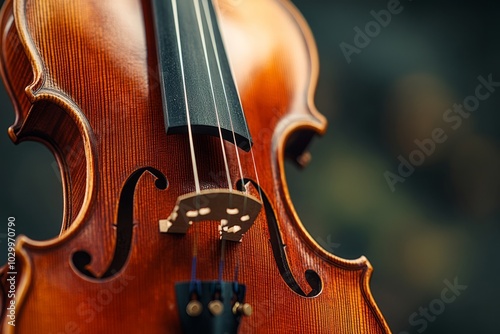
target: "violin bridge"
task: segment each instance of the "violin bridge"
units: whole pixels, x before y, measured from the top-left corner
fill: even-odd
[[[159,221],[159,228],[161,233],[178,233],[185,234],[190,226],[195,222],[208,221],[216,221],[220,222],[219,230],[221,239],[232,241],[240,241],[245,233],[250,229],[258,215],[262,207],[262,202],[250,194],[235,190],[231,191],[227,189],[209,189],[197,193],[195,192],[186,194],[178,197],[176,205],[173,210],[168,219],[163,219]]]

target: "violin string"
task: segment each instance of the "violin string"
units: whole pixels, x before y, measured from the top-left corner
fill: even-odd
[[[180,33],[178,12],[177,5],[177,0],[172,0],[172,5],[174,16],[174,21],[176,32],[177,42],[179,54],[180,64],[184,94],[185,105],[186,109],[186,115],[188,132],[190,149],[191,159],[192,163],[194,180],[196,192],[198,195],[201,191],[196,160],[196,156],[194,148],[194,143],[191,124],[190,116],[188,99],[187,95],[186,82],[182,52],[182,46]],[[191,280],[192,286],[196,280],[197,258],[197,254],[198,232],[196,226],[193,226],[194,230],[193,254],[192,261],[191,276]]]
[[[187,124],[189,139],[190,150],[191,156],[196,193],[200,194],[200,185],[196,160],[196,156],[194,148],[194,144],[192,131],[190,117],[189,106],[186,87],[186,83],[182,53],[182,45],[180,37],[179,20],[178,15],[177,4],[177,0],[172,0],[172,4],[174,15],[174,20],[178,47],[183,85],[184,95],[186,111]]]
[[[224,96],[225,98],[231,126],[238,164],[241,178],[242,188],[246,190],[242,167],[238,149],[236,142],[235,134],[228,99],[221,68],[218,52],[214,35],[211,15],[208,8],[207,0],[202,0],[206,18],[209,24],[208,25],[211,39],[214,46],[216,60],[223,87]],[[238,282],[240,266],[241,266],[242,253],[242,247],[238,247],[235,256],[234,282]],[[260,184],[253,148],[250,148],[250,150],[253,166],[257,184]],[[245,129],[247,138],[250,138],[250,132],[247,124],[245,121]],[[236,91],[238,102],[242,105],[239,91],[237,88]],[[261,202],[264,201],[260,187],[258,187],[258,191]],[[235,76],[230,66],[230,72],[234,82],[235,82]],[[224,24],[220,22],[219,27],[221,27],[221,36],[223,33],[222,25]],[[216,16],[214,20],[218,20]]]
[[[201,15],[199,0],[193,0],[194,5],[203,48],[204,55],[209,79],[216,117],[218,128],[220,141],[223,157],[228,187],[231,192],[233,191],[233,187],[231,179],[228,161],[223,138],[216,98],[214,88],[210,65],[209,61],[208,56],[207,46],[205,38],[205,33],[202,20]],[[221,248],[220,252],[221,254],[219,262],[218,281],[222,282],[225,259],[225,241],[226,240],[222,239],[221,244]],[[216,50],[216,45],[212,45],[213,49]]]
[[[231,112],[227,95],[226,88],[222,71],[219,58],[219,52],[217,48],[217,44],[215,40],[215,35],[213,29],[212,14],[211,16],[207,1],[203,0],[202,2],[203,6],[203,10],[206,18],[211,41],[214,54],[217,65],[217,69],[219,72],[220,79],[222,84],[222,90],[224,93],[224,98],[226,102],[227,109],[229,117],[229,122],[231,125],[231,132],[233,136],[233,141],[236,153],[236,158],[238,162],[238,167],[241,178],[242,185],[244,186],[244,182],[243,169],[241,165],[240,155],[238,150],[238,146],[236,143],[236,136],[234,132],[233,119],[232,121]],[[224,269],[225,257],[225,241],[226,240],[222,239],[221,246],[221,255],[219,263],[219,281],[222,282],[222,277]],[[232,191],[232,186],[230,190]]]
[[[196,273],[197,265],[197,259],[198,253],[197,255],[198,250],[197,246],[198,242],[198,230],[196,227],[198,226],[193,226],[194,230],[194,234],[193,251],[192,263],[191,272],[191,281],[192,283],[196,281],[196,277],[197,277]]]
[[[234,282],[238,282],[238,277],[241,260],[241,252],[242,247],[238,247],[238,251],[235,254],[236,259],[235,263],[236,262],[234,270]]]
[[[234,144],[236,144],[235,134],[232,121],[229,104],[222,74],[218,53],[216,47],[214,47],[216,59],[220,76],[223,83],[223,89],[229,115],[230,122],[233,135]],[[212,21],[210,13],[208,7],[207,0],[203,0],[205,15],[209,23],[209,29],[211,38],[214,45],[216,44],[212,27]],[[239,165],[243,189],[245,189],[244,178],[240,158],[238,149],[237,145],[235,145],[236,153],[238,161],[238,167]],[[253,150],[251,147],[250,152],[251,156],[255,175],[257,184],[260,184]],[[245,121],[245,129],[247,138],[250,138],[250,132],[248,126]],[[236,89],[236,93],[241,106],[241,98],[238,89]],[[259,186],[259,195],[261,202],[263,199],[261,191]],[[232,78],[235,79],[234,73],[233,73],[231,67],[230,69]],[[223,23],[220,23],[219,27],[222,27]],[[223,30],[221,29],[221,35]]]
[[[238,256],[238,260],[235,266],[233,281],[236,282],[238,282],[239,269],[240,261],[239,263],[239,258]]]
[[[221,244],[221,254],[219,262],[219,267],[218,278],[219,282],[222,282],[223,274],[225,259],[225,252],[226,240],[224,239],[222,239]]]
[[[210,85],[214,106],[218,128],[220,141],[225,167],[226,176],[228,184],[229,189],[232,193],[233,189],[230,174],[229,167],[223,138],[222,133],[216,99],[214,89],[210,66],[209,62],[204,30],[200,12],[199,0],[193,0],[201,39],[203,47],[204,55],[207,68]]]
[[[207,21],[212,44],[214,47],[214,51],[217,65],[223,89],[225,99],[228,113],[231,127],[236,155],[238,163],[239,171],[241,178],[242,185],[244,186],[244,176],[240,158],[238,147],[236,144],[236,139],[230,109],[229,103],[225,86],[225,82],[222,73],[217,46],[213,29],[211,14],[209,10],[207,0],[203,0],[204,14]]]

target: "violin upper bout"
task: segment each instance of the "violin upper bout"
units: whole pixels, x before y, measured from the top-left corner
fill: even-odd
[[[301,165],[307,165],[306,148],[314,135],[325,133],[327,125],[326,118],[318,112],[314,104],[314,97],[319,69],[318,53],[314,39],[308,25],[295,7],[288,1],[279,0],[267,1],[226,1],[218,0],[217,4],[225,46],[232,66],[251,133],[256,145],[267,145],[271,142],[273,151],[277,151],[286,145],[286,155]],[[252,117],[261,114],[259,118]]]
[[[0,26],[2,39],[0,45],[0,65],[1,75],[6,87],[8,93],[14,105],[16,116],[15,123],[9,128],[9,136],[14,142],[18,142],[17,137],[18,133],[28,114],[31,104],[25,92],[25,88],[29,85],[32,79],[32,69],[22,44],[20,40],[14,20],[12,0],[7,0],[4,4],[0,13]]]
[[[76,105],[63,91],[59,91],[52,86],[44,65],[29,32],[24,10],[25,1],[8,0],[4,3],[0,16],[0,25],[2,33],[2,40],[0,54],[1,75],[14,106],[16,118],[14,123],[9,129],[9,136],[15,144],[27,140],[33,140],[41,143],[51,150],[55,157],[61,174],[60,176],[63,188],[64,208],[62,230],[67,229],[78,216],[85,214],[83,208],[90,206],[91,198],[93,196],[95,180],[94,135],[87,121]],[[73,180],[82,180],[80,184],[76,184]],[[44,117],[49,113],[51,117]],[[62,127],[66,131],[59,131]]]
[[[311,160],[311,156],[307,150],[308,146],[315,135],[323,135],[326,131],[328,123],[326,117],[317,110],[314,100],[319,73],[319,57],[315,40],[309,26],[304,18],[295,6],[288,1],[280,0],[291,16],[296,22],[306,50],[308,54],[309,66],[309,79],[307,82],[307,88],[304,88],[305,94],[304,100],[300,102],[303,106],[297,105],[298,109],[302,108],[301,116],[293,118],[289,123],[289,133],[284,136],[286,141],[285,148],[285,156],[290,159],[297,165],[302,168],[307,166]]]

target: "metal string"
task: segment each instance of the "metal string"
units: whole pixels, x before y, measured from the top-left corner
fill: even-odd
[[[209,62],[204,30],[200,10],[199,0],[193,0],[202,43],[209,78],[212,97],[213,99],[218,128],[222,152],[224,161],[228,187],[231,192],[233,191],[233,187],[231,179],[227,157],[225,149],[224,141],[220,124],[219,115],[214,89],[210,66]],[[222,240],[221,245],[221,254],[219,262],[218,278],[219,282],[222,282],[225,259],[225,240]],[[212,44],[215,53],[217,52],[216,45]],[[209,30],[211,27],[209,21]]]
[[[217,122],[221,146],[225,167],[226,174],[229,190],[233,192],[233,188],[230,175],[229,167],[227,159],[221,127],[220,125],[219,114],[216,101],[214,89],[211,72],[208,56],[207,48],[205,39],[205,35],[201,16],[200,12],[200,8],[198,0],[193,0],[195,8],[198,25],[202,42],[205,59],[206,64],[209,78],[212,97],[213,98],[214,106]]]
[[[196,191],[198,193],[200,193],[200,185],[196,160],[196,155],[195,155],[193,138],[190,117],[186,86],[183,57],[182,56],[182,45],[180,37],[179,21],[178,16],[177,4],[177,0],[172,0],[172,4],[174,15],[174,20],[177,38],[177,42],[178,46],[180,61],[183,84],[184,95],[186,110],[186,114],[189,139],[191,158],[192,162],[194,179]]]
[[[216,59],[218,69],[223,89],[225,99],[228,113],[232,132],[234,145],[236,153],[240,175],[243,183],[244,178],[239,152],[236,144],[236,140],[232,118],[224,80],[222,73],[219,57],[217,46],[214,35],[211,15],[208,6],[207,0],[203,0],[204,14],[207,21],[212,44],[214,47],[214,51]]]
[[[222,85],[226,105],[231,127],[231,131],[233,136],[233,141],[235,149],[242,186],[242,189],[245,189],[244,184],[244,176],[240,157],[235,134],[234,129],[226,88],[224,78],[222,72],[219,56],[217,45],[213,28],[213,23],[212,16],[209,9],[207,0],[202,0],[205,18],[206,18],[208,25],[210,37],[214,50],[217,66]],[[224,263],[225,249],[225,240],[221,244],[221,254],[220,263],[219,280],[222,281],[222,267]],[[237,251],[236,258],[236,268],[240,267],[239,266],[241,253]],[[235,277],[237,280],[237,269],[235,269]],[[242,102],[239,100],[240,106]],[[248,139],[250,137],[247,132]],[[233,79],[234,81],[234,74]],[[252,157],[253,159],[253,152]],[[239,93],[238,96],[239,99]]]
[[[202,0],[204,8],[205,16],[207,20],[210,34],[215,53],[216,60],[222,84],[231,126],[236,153],[241,179],[242,184],[242,188],[245,189],[244,184],[244,176],[241,164],[240,156],[236,142],[235,134],[231,115],[229,103],[225,86],[224,78],[223,77],[220,63],[219,56],[214,35],[211,15],[208,6],[207,0]],[[256,178],[257,184],[260,184],[258,175],[256,165],[253,149],[251,147],[250,151],[255,174]],[[245,121],[245,127],[247,138],[250,138],[250,134],[248,126]],[[236,89],[238,100],[241,106],[241,98],[238,89]],[[230,67],[232,79],[236,83],[234,74]],[[262,195],[259,188],[259,194],[261,202],[262,200]],[[222,35],[222,28],[221,33]]]
[[[183,85],[186,113],[188,133],[189,139],[190,151],[192,163],[196,194],[201,192],[195,153],[193,137],[190,116],[189,109],[189,105],[187,96],[186,81],[185,77],[183,57],[182,52],[182,47],[179,24],[178,12],[177,7],[177,0],[172,0],[172,5],[174,16],[174,20],[176,32],[177,41],[179,53],[180,63]],[[193,228],[195,229],[194,233],[193,254],[192,262],[191,275],[191,283],[192,287],[196,281],[197,257],[198,231],[194,225]]]
[[[245,185],[245,181],[240,158],[238,147],[236,144],[236,140],[232,118],[224,79],[222,72],[216,41],[213,29],[212,16],[209,9],[207,0],[201,0],[203,4],[205,17],[208,23],[209,31],[214,50],[217,65],[223,89],[225,99],[231,127],[238,165],[241,178],[242,190],[246,190]],[[234,281],[238,283],[238,277],[241,260],[241,246],[236,253],[236,263],[234,271]],[[254,158],[253,148],[250,148],[251,156],[257,183],[260,184],[256,166],[255,157]],[[250,138],[250,132],[247,124],[245,121],[245,127],[247,138]],[[224,250],[225,242],[222,245],[221,263],[223,263],[224,257]],[[238,89],[236,89],[238,100],[241,106],[241,98]],[[231,76],[236,83],[234,74],[230,66]],[[262,203],[262,197],[263,199],[259,186],[259,196]],[[213,19],[217,21],[217,16]],[[220,272],[219,276],[221,277],[222,273]],[[223,27],[220,24],[219,27]],[[222,36],[222,28],[221,31]]]

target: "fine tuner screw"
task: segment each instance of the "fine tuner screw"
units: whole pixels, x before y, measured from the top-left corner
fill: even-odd
[[[186,308],[186,312],[189,316],[193,317],[197,317],[198,316],[202,313],[203,307],[201,303],[197,300],[192,300],[187,304]]]
[[[236,302],[233,307],[232,310],[233,314],[236,315],[238,314],[242,315],[247,316],[247,317],[251,315],[253,311],[253,309],[251,305],[247,303],[244,303]]]
[[[222,302],[219,300],[213,300],[208,304],[208,308],[212,315],[216,316],[220,315],[223,311],[224,310],[224,306]]]

